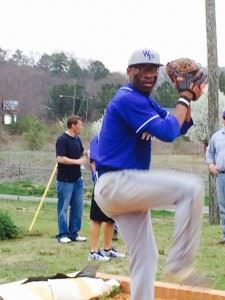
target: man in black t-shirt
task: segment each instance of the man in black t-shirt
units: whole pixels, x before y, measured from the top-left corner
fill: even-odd
[[[72,241],[86,241],[86,237],[81,236],[77,233],[81,230],[81,226],[83,207],[83,180],[80,166],[88,164],[88,159],[86,155],[84,155],[84,149],[79,136],[82,126],[82,119],[78,116],[73,115],[67,118],[67,128],[66,132],[59,136],[56,142],[56,156],[58,164],[57,181],[57,189],[58,201],[57,205],[58,227],[58,233],[57,238],[60,243],[68,243]],[[67,214],[70,206],[69,219],[69,224]]]

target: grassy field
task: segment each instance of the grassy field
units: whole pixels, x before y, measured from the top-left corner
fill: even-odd
[[[38,205],[36,202],[0,200],[0,207],[1,211],[7,211],[15,223],[21,230],[20,235],[17,239],[11,240],[5,240],[0,242],[0,283],[22,279],[30,276],[49,275],[53,275],[58,272],[70,273],[81,269],[88,263],[87,258],[89,250],[89,240],[85,243],[73,243],[66,245],[59,244],[55,238],[57,228],[56,223],[56,205],[53,203],[45,203],[42,208],[31,233],[28,230]],[[209,282],[209,287],[225,290],[225,263],[224,259],[225,251],[225,246],[219,245],[218,241],[220,237],[220,226],[209,226],[207,217],[205,217],[203,223],[201,241],[196,261],[197,268],[206,276]],[[163,273],[163,266],[169,247],[171,241],[173,222],[173,213],[162,211],[155,211],[152,213],[153,225],[159,252],[159,264],[157,276],[158,280],[162,279]],[[102,263],[99,266],[99,271],[112,274],[128,275],[128,258]],[[89,238],[89,208],[87,205],[84,210],[82,233]],[[119,241],[114,242],[114,246],[121,252],[126,252],[127,250],[120,237]]]
[[[38,205],[38,202],[0,200],[0,210],[7,211],[17,226],[21,229],[20,236],[14,240],[0,241],[0,283],[17,280],[31,276],[48,275],[53,275],[58,272],[70,273],[81,269],[88,263],[87,258],[89,250],[89,241],[85,243],[73,243],[66,245],[61,245],[56,241],[55,236],[57,230],[56,215],[56,205],[51,203],[45,203],[42,208],[31,234],[28,230]],[[15,144],[2,148],[0,154],[0,193],[26,195],[41,195],[55,164],[54,142],[51,147],[47,147],[41,151],[25,151],[19,146]],[[196,262],[198,269],[205,274],[211,287],[225,290],[225,263],[223,258],[225,254],[225,247],[217,244],[220,237],[220,226],[209,226],[207,217],[204,218],[201,242]],[[181,155],[177,153],[163,153],[154,148],[152,159],[152,169],[170,169],[199,174],[205,184],[207,195],[207,180],[208,172],[203,153]],[[173,222],[173,213],[163,212],[153,212],[153,225],[159,252],[159,262],[157,280],[163,280],[163,266],[171,241]],[[120,260],[113,260],[99,265],[99,271],[112,274],[129,275],[128,258]],[[85,206],[83,224],[81,233],[89,237],[89,207]],[[86,189],[85,200],[90,200],[92,185],[90,181],[90,174],[87,169],[85,174]],[[126,247],[121,239],[113,244],[120,252],[127,252]],[[54,186],[55,182],[53,181],[50,192],[48,196],[55,196]],[[179,148],[187,146],[179,144]]]
[[[43,192],[48,182],[50,176],[55,165],[55,154],[53,150],[54,149],[46,151],[27,151],[17,150],[0,151],[0,194],[29,195],[42,195]],[[208,169],[204,159],[204,154],[188,154],[184,155],[178,154],[163,154],[153,153],[151,167],[153,169],[166,169],[182,171],[198,174],[206,185],[206,194],[207,192]],[[92,187],[90,172],[87,168],[83,173],[85,179],[86,189],[89,193]],[[53,181],[48,196],[55,196],[55,181]]]

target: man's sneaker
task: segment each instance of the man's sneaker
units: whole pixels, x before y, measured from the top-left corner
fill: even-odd
[[[67,244],[65,243],[70,243],[71,241],[71,239],[67,237],[61,237],[60,239],[59,237],[59,241],[58,239],[59,243]]]
[[[88,261],[98,260],[99,261],[109,261],[110,259],[110,257],[104,256],[100,251],[100,250],[97,252],[90,252],[88,256]]]
[[[87,241],[87,238],[83,236],[78,235],[74,240],[73,238],[73,241],[78,242],[83,242]]]
[[[105,256],[113,258],[124,258],[127,256],[124,254],[119,252],[113,248],[106,250],[105,248],[103,252],[104,256]]]

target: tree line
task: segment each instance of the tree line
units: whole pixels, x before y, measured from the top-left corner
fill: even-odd
[[[18,116],[29,115],[51,120],[61,119],[67,115],[72,113],[79,114],[88,121],[94,121],[102,115],[107,104],[117,89],[127,81],[126,70],[124,70],[124,74],[116,72],[111,72],[101,61],[95,60],[91,60],[83,62],[69,54],[62,52],[55,52],[50,55],[45,53],[41,54],[39,58],[35,59],[26,55],[19,49],[11,54],[6,50],[0,48],[0,96],[2,100],[19,100],[19,106]],[[169,107],[174,107],[179,95],[169,82],[167,77],[163,68],[161,67],[158,82],[153,94],[162,106]],[[225,72],[224,68],[220,68],[220,90],[225,94]]]

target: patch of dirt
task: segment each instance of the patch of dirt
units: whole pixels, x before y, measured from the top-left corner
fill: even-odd
[[[107,300],[129,300],[129,295],[124,293],[120,293],[116,295],[112,298],[108,298]]]
[[[128,300],[130,299],[128,294],[121,292],[116,295],[112,297],[107,297],[103,299],[105,300]],[[92,299],[95,300],[100,300],[104,298],[94,298],[96,299]]]

